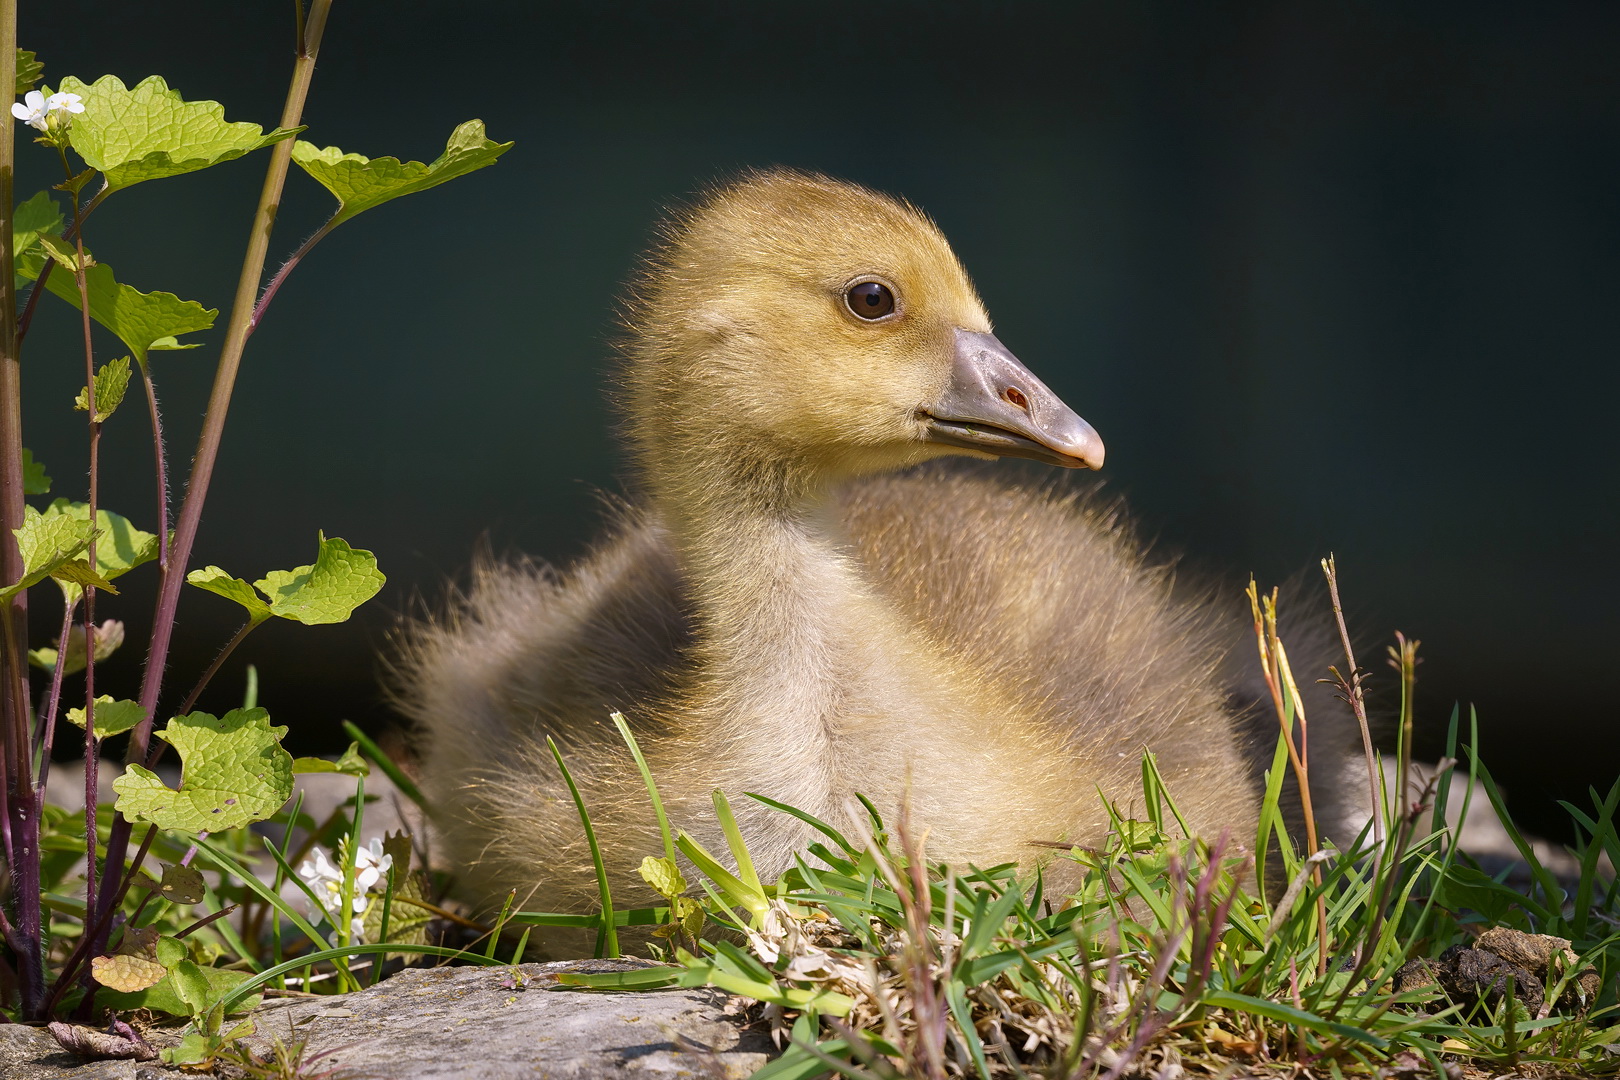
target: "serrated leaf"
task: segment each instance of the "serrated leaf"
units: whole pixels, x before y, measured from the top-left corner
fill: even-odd
[[[220,719],[201,711],[174,718],[157,735],[178,749],[183,767],[180,790],[169,789],[156,774],[132,763],[113,785],[119,796],[115,808],[132,822],[148,821],[162,828],[192,833],[222,831],[269,818],[287,801],[292,791],[292,758],[279,744],[288,729],[271,725],[265,708],[233,710]]]
[[[206,887],[202,874],[197,870],[187,866],[171,865],[165,867],[158,894],[173,903],[188,905],[200,903],[206,895]]]
[[[317,757],[299,757],[294,760],[293,768],[294,774],[339,773],[358,776],[370,776],[370,767],[358,752],[358,743],[351,742],[348,749],[335,761]]]
[[[449,138],[444,153],[432,163],[404,162],[392,157],[369,158],[356,154],[346,154],[336,147],[319,148],[305,141],[295,142],[292,153],[293,161],[331,192],[341,204],[332,220],[335,225],[391,199],[424,190],[494,163],[514,143],[497,143],[487,138],[482,120],[470,120],[458,126]]]
[[[148,180],[183,174],[232,160],[296,134],[299,129],[276,129],[266,134],[257,124],[225,122],[223,106],[213,101],[187,102],[160,77],[152,75],[131,88],[109,74],[89,85],[74,77],[64,78],[57,91],[77,93],[82,97],[85,112],[75,115],[70,132],[71,144],[86,163],[104,173],[108,190],[117,190]]]
[[[121,954],[95,957],[91,960],[92,976],[96,982],[115,991],[130,993],[143,990],[155,985],[169,974],[161,963],[138,956]]]
[[[186,581],[192,585],[235,601],[246,609],[251,620],[256,623],[261,622],[270,617],[272,613],[269,605],[264,602],[247,582],[232,576],[219,567],[211,565],[205,568],[187,573]]]
[[[125,397],[131,373],[130,358],[124,357],[112,361],[102,366],[95,376],[94,385],[96,410],[93,422],[102,423],[111,415]],[[89,411],[89,386],[81,389],[75,401],[75,410]]]
[[[110,695],[97,695],[94,711],[95,733],[98,738],[107,738],[131,729],[145,719],[145,712],[136,701],[125,699],[114,700]],[[85,725],[85,711],[82,707],[68,710],[68,720],[82,729]]]
[[[36,238],[38,243],[50,257],[70,273],[76,273],[82,264],[86,269],[96,264],[88,249],[81,256],[75,244],[58,235],[41,232]]]
[[[144,365],[149,350],[178,348],[172,341],[177,335],[211,329],[218,312],[193,301],[183,300],[171,293],[159,291],[145,293],[117,281],[111,268],[103,263],[93,263],[85,272],[91,317],[118,336],[130,350],[137,363]],[[78,308],[80,300],[76,276],[72,271],[73,259],[68,259],[65,272],[52,273],[45,284],[49,291]],[[18,255],[16,266],[18,275],[25,280],[36,280],[43,268],[45,256],[40,249]],[[41,234],[40,244],[46,244],[46,234]],[[60,245],[59,238],[52,238],[50,242]]]
[[[17,207],[14,214],[13,253],[14,259],[37,244],[42,234],[60,234],[65,226],[63,214],[49,191],[40,191]]]
[[[53,479],[45,471],[45,465],[35,460],[30,450],[22,448],[22,471],[24,495],[39,495],[48,493]]]
[[[97,509],[96,562],[95,573],[99,575],[98,587],[140,565],[156,558],[158,553],[158,537],[135,527],[125,518],[109,511]],[[81,523],[88,523],[88,505],[59,497],[43,512],[47,518],[59,517]],[[76,581],[84,578],[71,572],[58,582],[69,600],[76,600],[82,590]]]
[[[14,93],[17,97],[24,95],[42,78],[44,71],[44,64],[38,60],[35,51],[18,48],[16,52],[16,68]]]
[[[59,565],[50,575],[65,589],[72,585],[75,597],[85,588],[95,587],[117,596],[118,591],[109,581],[94,571],[85,559],[74,559]]]
[[[288,571],[272,571],[254,584],[270,601],[270,609],[273,614],[309,625],[328,624],[346,621],[355,609],[378,592],[387,579],[378,569],[375,557],[371,551],[352,548],[341,538],[326,538],[322,533],[315,563]]]
[[[34,507],[25,506],[23,526],[13,531],[23,560],[23,576],[19,581],[0,589],[0,598],[14,595],[49,576],[53,570],[76,557],[89,542],[88,518],[82,521],[60,514],[43,514]]]

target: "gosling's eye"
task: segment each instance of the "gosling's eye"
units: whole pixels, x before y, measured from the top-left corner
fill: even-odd
[[[866,320],[876,320],[888,315],[895,310],[895,298],[891,289],[882,283],[869,281],[860,283],[850,288],[845,296],[847,306],[857,316]]]

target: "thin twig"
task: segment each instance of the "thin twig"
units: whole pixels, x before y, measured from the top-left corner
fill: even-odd
[[[1340,599],[1334,554],[1330,553],[1321,563],[1328,584],[1332,606],[1347,666],[1347,675],[1340,675],[1336,669],[1330,668],[1345,700],[1349,703],[1359,724],[1366,760],[1370,790],[1369,807],[1372,814],[1374,844],[1381,845],[1384,838],[1383,817],[1384,807],[1380,792],[1382,775],[1373,745],[1366,710],[1363,686],[1364,672],[1357,666]]]

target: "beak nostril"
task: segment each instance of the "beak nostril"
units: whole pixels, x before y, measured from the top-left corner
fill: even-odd
[[[1008,386],[1003,393],[1003,397],[1011,404],[1027,412],[1029,408],[1028,400],[1024,393],[1016,386]]]

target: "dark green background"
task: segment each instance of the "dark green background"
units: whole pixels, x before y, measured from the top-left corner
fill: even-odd
[[[435,157],[455,123],[474,116],[517,145],[495,168],[370,213],[336,232],[292,278],[250,346],[196,558],[250,578],[309,560],[318,528],[376,551],[391,580],[381,600],[342,628],[264,627],[204,701],[222,711],[239,692],[241,661],[260,665],[264,700],[299,749],[337,749],[340,717],[387,725],[375,678],[391,617],[457,574],[480,539],[561,559],[580,551],[621,471],[603,398],[614,299],[663,207],[737,168],[780,163],[824,171],[905,195],[935,214],[978,282],[1004,341],[1106,436],[1110,490],[1123,493],[1157,548],[1238,586],[1250,570],[1273,582],[1336,550],[1364,656],[1387,688],[1381,645],[1395,628],[1424,639],[1422,711],[1431,744],[1455,700],[1479,704],[1487,760],[1544,828],[1552,800],[1615,778],[1619,487],[1612,443],[1620,267],[1620,8],[1612,4],[550,4],[337,2],[306,117],[311,140],[374,156]],[[24,4],[23,41],[47,62],[47,77],[163,74],[189,97],[222,100],[230,118],[274,123],[290,68],[290,3]],[[88,242],[128,283],[228,306],[264,156],[119,194],[90,222]],[[57,493],[82,496],[83,434],[66,407],[83,378],[71,311],[50,298],[27,347],[28,441],[57,477]],[[177,469],[189,459],[221,334],[204,349],[155,356]],[[144,422],[133,409],[111,424],[104,449],[106,503],[152,525]],[[181,692],[235,627],[231,604],[193,591],[185,598],[169,688]],[[273,249],[279,259],[324,219],[328,196],[296,172]],[[102,601],[143,639],[152,589],[133,574],[123,596]],[[19,198],[56,179],[48,152],[23,142]],[[139,645],[103,666],[103,687],[130,692]]]

